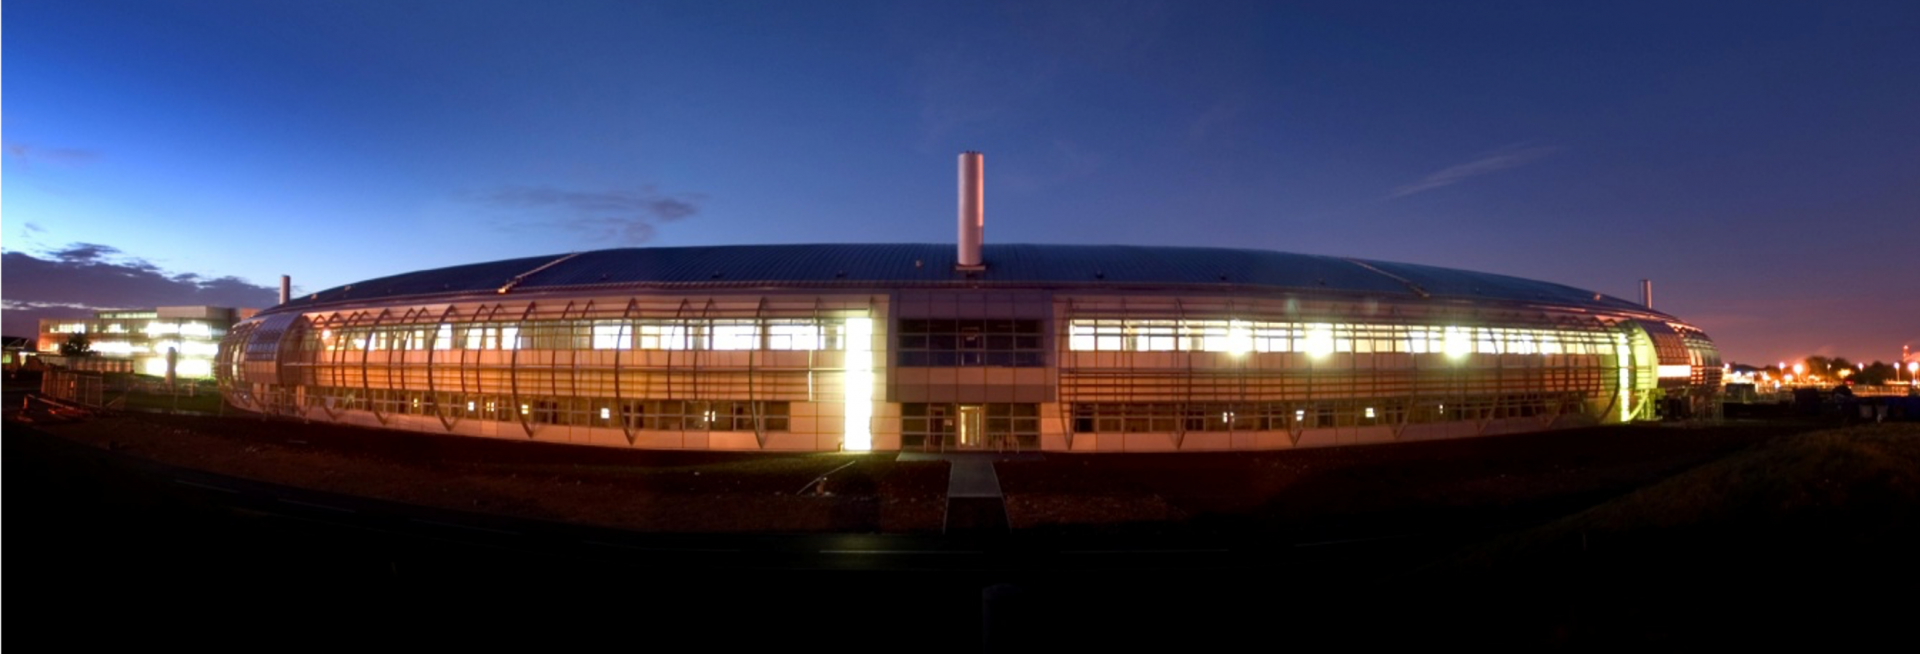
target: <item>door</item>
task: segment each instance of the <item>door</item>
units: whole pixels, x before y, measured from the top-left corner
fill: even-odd
[[[987,441],[984,431],[984,411],[981,405],[958,405],[957,410],[957,447],[961,449],[980,449],[986,447]]]

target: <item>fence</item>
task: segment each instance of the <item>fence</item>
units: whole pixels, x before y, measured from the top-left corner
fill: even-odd
[[[93,407],[106,407],[106,386],[104,374],[98,372],[57,369],[49,369],[42,375],[41,393],[46,396],[72,403]]]

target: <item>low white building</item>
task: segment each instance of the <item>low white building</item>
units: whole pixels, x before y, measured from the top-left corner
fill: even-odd
[[[252,317],[257,310],[207,306],[181,306],[144,309],[98,310],[92,318],[41,319],[36,349],[43,353],[58,354],[62,345],[75,333],[86,334],[95,358],[110,364],[107,368],[157,376],[166,376],[169,349],[175,353],[175,375],[180,378],[212,378],[212,364],[221,341],[235,322]]]

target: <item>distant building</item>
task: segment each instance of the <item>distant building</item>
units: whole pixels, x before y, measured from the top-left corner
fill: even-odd
[[[252,317],[257,310],[206,306],[186,306],[97,311],[92,318],[41,319],[37,350],[48,355],[58,355],[63,344],[75,333],[87,333],[94,356],[89,369],[124,370],[146,375],[163,376],[167,373],[167,350],[172,349],[178,354],[174,372],[178,378],[211,378],[213,361],[221,341],[235,322]]]
[[[31,356],[34,342],[31,338],[14,336],[5,336],[0,338],[0,362],[8,372],[25,368],[27,358]]]

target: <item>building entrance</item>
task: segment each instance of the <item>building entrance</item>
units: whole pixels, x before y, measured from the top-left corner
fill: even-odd
[[[918,449],[927,451],[988,450],[996,451],[1036,449],[1039,441],[1038,405],[987,403],[982,404],[904,403],[901,409],[901,435],[903,448]]]
[[[979,405],[958,405],[957,410],[956,428],[958,439],[956,445],[958,449],[981,449],[986,447],[987,440],[984,430],[983,407]]]

